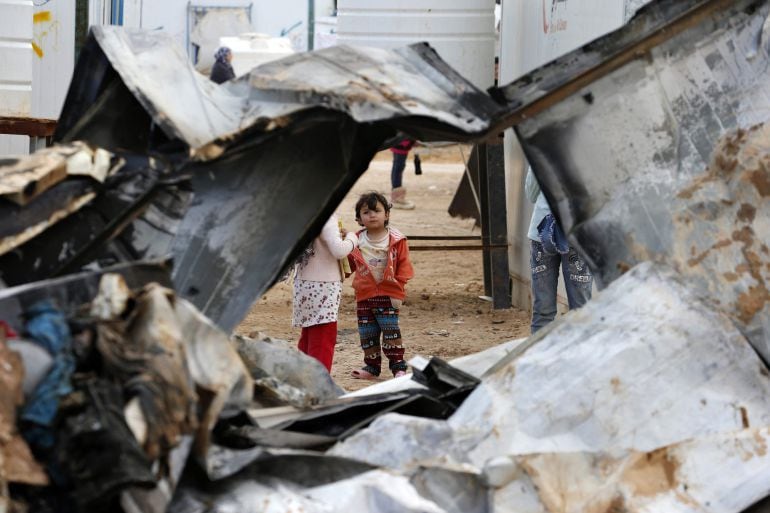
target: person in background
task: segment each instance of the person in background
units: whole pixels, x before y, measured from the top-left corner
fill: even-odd
[[[332,363],[337,336],[337,320],[344,276],[340,260],[347,257],[358,245],[358,237],[353,233],[342,229],[335,214],[325,224],[320,234],[302,256],[296,268],[293,295],[293,326],[302,328],[298,346],[300,351],[318,360],[331,372]]]
[[[393,208],[410,210],[415,208],[414,204],[406,199],[406,189],[402,186],[403,176],[409,152],[417,141],[407,138],[403,138],[394,146],[390,148],[393,156],[391,175],[391,187],[392,185],[391,199]]]
[[[211,70],[210,79],[217,84],[221,84],[234,78],[235,78],[234,70],[231,64],[233,56],[229,47],[220,47],[215,54],[215,62]]]
[[[525,191],[529,200],[535,204],[528,232],[531,252],[530,259],[532,278],[533,309],[530,332],[535,333],[553,320],[557,312],[557,292],[559,269],[561,265],[570,310],[580,308],[591,298],[593,278],[589,268],[573,247],[569,246],[565,236],[556,221],[533,173],[530,167],[526,176]]]
[[[360,244],[350,255],[351,270],[355,272],[353,283],[356,298],[359,335],[364,355],[364,368],[352,371],[352,376],[361,379],[373,379],[380,375],[383,352],[389,362],[389,368],[395,377],[405,376],[407,368],[399,323],[399,311],[405,296],[405,284],[414,276],[406,237],[397,230],[388,226],[391,207],[384,196],[376,191],[361,195],[355,206],[356,220],[364,229],[358,232]]]

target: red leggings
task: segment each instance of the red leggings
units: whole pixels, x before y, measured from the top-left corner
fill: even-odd
[[[325,366],[328,371],[331,371],[334,351],[337,335],[337,321],[329,323],[321,324],[302,328],[298,346],[300,351],[318,360]]]

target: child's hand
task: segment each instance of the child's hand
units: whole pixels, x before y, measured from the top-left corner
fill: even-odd
[[[394,298],[391,298],[391,303],[393,308],[398,310],[402,306],[403,302],[402,300]]]
[[[348,230],[343,227],[340,227],[340,234],[343,239],[345,238],[348,233]]]

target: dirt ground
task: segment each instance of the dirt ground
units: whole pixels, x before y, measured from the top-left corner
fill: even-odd
[[[509,340],[529,335],[528,313],[516,309],[493,310],[490,302],[484,299],[482,257],[481,251],[431,251],[411,251],[416,276],[407,285],[407,298],[401,310],[400,322],[407,360],[417,355],[450,359],[474,353]],[[448,215],[447,210],[464,170],[462,156],[469,153],[469,147],[450,146],[439,148],[421,148],[423,175],[415,176],[411,156],[404,175],[404,185],[408,190],[408,198],[417,205],[416,210],[392,210],[390,223],[408,236],[425,235],[479,235],[480,231],[470,219],[454,219]],[[344,284],[339,317],[339,332],[331,376],[344,389],[352,391],[372,384],[351,377],[349,372],[364,365],[357,332],[354,294],[349,278]],[[277,284],[258,302],[235,332],[249,336],[261,332],[274,338],[297,341],[300,329],[291,327],[291,282]],[[389,191],[390,152],[381,152],[375,159],[336,211],[346,228],[355,230],[358,226],[354,220],[354,204],[360,194],[368,190]],[[440,241],[411,241],[409,247],[452,243]],[[380,380],[392,378],[383,361],[384,367]]]

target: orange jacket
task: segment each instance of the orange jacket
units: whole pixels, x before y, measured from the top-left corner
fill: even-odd
[[[389,234],[389,248],[387,261],[382,281],[377,283],[374,278],[358,247],[348,257],[351,264],[351,269],[355,274],[352,285],[355,291],[357,301],[362,301],[373,297],[382,296],[403,300],[406,296],[405,287],[407,281],[413,277],[414,271],[409,258],[409,251],[406,237],[397,230],[390,227]],[[359,230],[358,235],[365,230]]]

